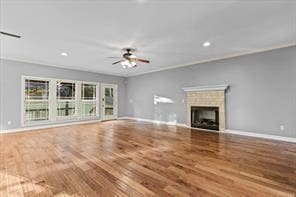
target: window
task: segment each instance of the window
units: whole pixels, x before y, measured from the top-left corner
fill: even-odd
[[[85,83],[81,84],[81,99],[82,105],[81,110],[82,116],[86,117],[91,116],[97,116],[98,101],[97,94],[97,89],[95,84],[90,84]]]
[[[97,119],[99,116],[99,83],[59,79],[24,76],[22,78],[22,123],[23,125],[30,124],[30,125],[39,124],[66,120],[83,118],[84,119]]]
[[[25,82],[25,96],[24,101],[25,115],[24,121],[27,123],[38,121],[42,121],[49,120],[49,81],[45,80],[32,80],[26,79]]]
[[[75,83],[69,82],[62,82],[58,81],[56,84],[57,92],[57,117],[67,117],[76,116],[76,96]]]
[[[108,115],[113,115],[113,96],[114,98],[113,93],[113,88],[105,88],[105,114]]]

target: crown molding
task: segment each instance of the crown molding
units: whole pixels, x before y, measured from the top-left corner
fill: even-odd
[[[276,46],[259,49],[246,52],[235,53],[215,58],[210,58],[203,60],[196,61],[187,63],[169,66],[144,72],[140,72],[132,74],[125,72],[121,74],[110,72],[101,72],[96,70],[78,67],[72,68],[74,67],[63,65],[56,65],[58,64],[53,65],[40,61],[34,61],[21,58],[9,57],[2,56],[0,59],[9,60],[27,63],[35,64],[43,66],[47,66],[51,67],[67,69],[82,71],[100,74],[107,75],[122,77],[126,78],[147,74],[162,71],[178,68],[183,67],[195,65],[205,63],[211,62],[228,59],[248,55],[265,52],[274,50],[279,49],[291,47],[296,47],[296,43],[291,43],[287,44],[281,45]]]
[[[199,61],[196,61],[188,63],[170,66],[167,66],[162,68],[151,70],[152,71],[141,72],[134,74],[127,74],[127,77],[132,77],[136,76],[143,75],[156,72],[168,70],[183,67],[190,66],[204,63],[213,62],[221,60],[229,59],[237,57],[249,55],[254,54],[261,53],[274,50],[291,47],[296,47],[296,43],[291,43],[289,44],[282,45],[266,48],[264,48],[256,50],[245,52],[236,53],[219,57],[215,58],[211,58]]]
[[[111,72],[101,72],[91,69],[87,69],[79,67],[74,67],[62,65],[56,65],[58,64],[53,65],[40,61],[33,61],[21,58],[9,57],[1,56],[0,59],[11,61],[21,62],[26,63],[33,64],[41,66],[53,67],[55,68],[66,69],[70,70],[81,71],[93,73],[97,74],[113,76],[122,77],[124,78],[127,77],[126,73],[123,74],[119,74]]]

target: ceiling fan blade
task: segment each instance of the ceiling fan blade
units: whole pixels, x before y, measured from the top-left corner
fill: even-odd
[[[123,60],[119,60],[121,61],[117,61],[113,63],[112,64],[112,65],[125,61]]]
[[[150,61],[148,60],[136,58],[134,60],[139,62],[150,63]]]
[[[22,37],[18,35],[5,32],[3,32],[1,31],[0,33],[4,35],[13,37],[17,38],[21,38]]]

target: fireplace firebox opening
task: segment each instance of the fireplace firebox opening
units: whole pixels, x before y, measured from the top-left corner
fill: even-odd
[[[219,131],[219,108],[217,107],[206,107],[196,106],[192,106],[191,109],[191,127],[205,129],[211,130],[215,130]]]

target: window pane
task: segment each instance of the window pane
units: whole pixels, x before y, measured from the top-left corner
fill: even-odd
[[[82,98],[82,100],[95,100],[96,98],[96,85],[88,84],[82,84],[81,92]]]
[[[75,83],[65,82],[57,82],[57,115],[58,117],[69,116],[75,116],[76,114],[75,86]]]
[[[97,99],[96,96],[96,85],[92,84],[82,84],[81,87],[81,91],[82,109],[82,116],[96,116]]]
[[[60,116],[74,116],[75,114],[75,101],[58,101],[57,104],[57,115]]]
[[[58,99],[71,100],[75,100],[75,83],[58,82],[57,83],[57,97]]]
[[[109,116],[110,114],[112,117],[113,113],[113,107],[106,107],[105,110],[105,115]]]
[[[113,88],[105,88],[105,104],[108,106],[113,106]]]
[[[82,115],[85,116],[96,116],[96,101],[84,101],[82,104]]]
[[[48,105],[48,101],[26,101],[25,104],[25,121],[28,122],[43,120],[49,120],[49,114]]]
[[[110,89],[109,88],[105,88],[105,96],[110,96]]]
[[[31,122],[43,120],[49,120],[49,106],[48,102],[49,92],[49,81],[45,80],[34,80],[26,79],[25,82],[25,104],[24,106],[25,116],[24,118],[25,122]]]
[[[25,82],[25,99],[36,99],[40,100],[44,99],[48,99],[49,93],[49,81],[35,80],[30,80],[26,79]]]

